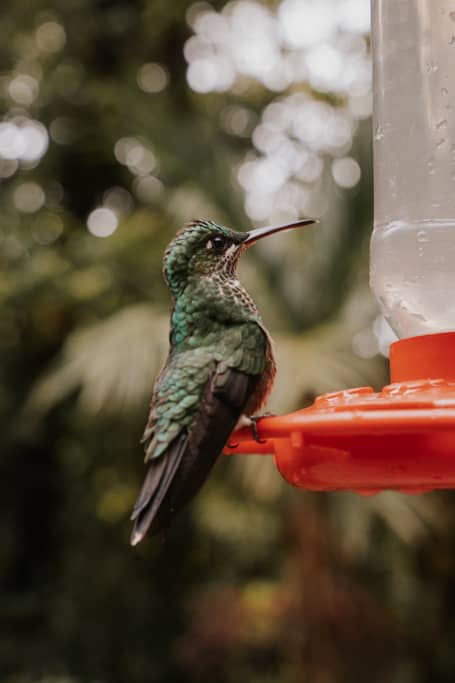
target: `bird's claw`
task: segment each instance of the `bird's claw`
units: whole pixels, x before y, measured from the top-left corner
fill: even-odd
[[[257,426],[257,422],[261,419],[265,417],[270,417],[274,415],[271,413],[265,413],[260,415],[254,416],[250,416],[251,423],[250,428],[254,439],[257,443],[262,444],[266,443],[268,439],[261,439],[259,436]]]

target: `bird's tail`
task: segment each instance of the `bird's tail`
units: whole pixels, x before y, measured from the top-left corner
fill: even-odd
[[[130,544],[135,545],[141,541],[148,529],[152,526],[152,533],[158,532],[162,526],[157,518],[162,502],[168,491],[180,464],[184,452],[185,442],[185,435],[183,434],[172,443],[167,452],[157,458],[151,460],[143,485],[131,516],[134,523]]]

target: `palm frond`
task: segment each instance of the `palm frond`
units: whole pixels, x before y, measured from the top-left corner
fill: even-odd
[[[134,410],[148,402],[155,377],[164,359],[167,348],[168,317],[148,305],[136,305],[127,308],[107,319],[92,326],[72,333],[67,339],[59,359],[35,384],[29,396],[26,407],[27,411],[43,414],[64,398],[76,390],[80,390],[79,403],[82,410],[90,414],[116,414]]]

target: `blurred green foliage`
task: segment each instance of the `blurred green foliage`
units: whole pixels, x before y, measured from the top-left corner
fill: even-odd
[[[2,430],[0,469],[0,679],[8,683],[132,683],[188,681],[307,683],[454,681],[455,673],[453,578],[454,511],[451,495],[407,498],[388,493],[368,500],[345,494],[304,494],[285,487],[268,458],[222,458],[204,491],[163,537],[130,549],[128,516],[144,471],[139,440],[154,377],[166,351],[169,299],[160,275],[162,251],[181,223],[194,217],[208,217],[235,227],[248,227],[241,192],[231,173],[252,147],[248,132],[237,135],[222,125],[228,107],[237,106],[254,120],[277,95],[258,84],[222,93],[196,94],[187,86],[183,45],[192,32],[185,18],[190,5],[186,0],[17,0],[0,15],[0,104],[5,122],[38,121],[50,135],[47,153],[19,164],[11,158],[0,162],[0,411]],[[327,184],[330,210],[314,232],[283,237],[280,262],[259,250],[245,259],[241,273],[276,338],[280,373],[271,407],[282,412],[307,404],[317,393],[360,384],[382,385],[386,367],[381,357],[361,358],[353,352],[353,337],[370,334],[376,310],[367,288],[367,244],[371,222],[370,143],[367,121],[358,127],[353,152],[363,171],[360,185],[344,193]],[[149,168],[141,176],[119,161],[118,141],[140,140]],[[100,205],[119,218],[118,229],[104,240],[87,230],[87,217]],[[152,93],[138,87],[137,72],[148,63],[161,65],[156,73],[170,82]]]

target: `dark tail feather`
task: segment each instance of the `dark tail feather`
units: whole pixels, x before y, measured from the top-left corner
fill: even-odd
[[[132,513],[131,519],[135,521],[131,537],[131,544],[135,545],[141,541],[156,516],[172,482],[180,464],[184,451],[186,435],[183,434],[173,442],[167,452],[155,460],[151,461],[140,493]]]
[[[222,450],[241,413],[242,409],[258,382],[259,376],[248,375],[233,369],[228,369],[222,373],[214,374],[207,384],[193,420],[187,430],[173,441],[166,452],[151,462],[144,484],[133,512],[132,518],[135,522],[131,541],[133,545],[137,544],[147,532],[155,534],[168,525],[175,514],[191,500],[201,487]]]

